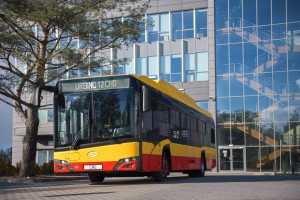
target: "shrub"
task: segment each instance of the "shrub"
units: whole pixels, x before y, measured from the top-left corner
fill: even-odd
[[[17,173],[16,167],[12,166],[11,164],[0,160],[0,176],[15,176]]]

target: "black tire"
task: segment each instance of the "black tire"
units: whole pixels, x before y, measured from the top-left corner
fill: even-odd
[[[198,170],[194,170],[188,171],[189,178],[190,177],[192,178],[197,177],[203,177],[205,173],[206,168],[205,164],[206,166],[205,161],[205,157],[203,156],[201,156],[201,162],[200,169]]]
[[[88,177],[89,177],[91,183],[96,183],[103,182],[105,178],[105,176],[103,174],[94,172],[90,172],[92,173],[88,173]]]
[[[155,182],[165,182],[168,175],[169,175],[170,171],[170,163],[167,155],[166,152],[163,152],[162,156],[161,169],[159,172],[154,172],[153,174],[153,178]]]
[[[201,165],[199,173],[199,177],[203,177],[205,175],[206,165],[206,161],[204,156],[201,156]]]

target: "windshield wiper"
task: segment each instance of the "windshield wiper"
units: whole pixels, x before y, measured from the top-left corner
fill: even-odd
[[[80,130],[75,137],[71,145],[70,149],[73,150],[74,150],[74,148],[76,145],[81,135],[81,134],[85,129],[89,123],[90,120],[89,117],[87,117],[82,128]]]
[[[112,136],[108,134],[107,137],[115,144],[119,143],[118,142],[117,140],[112,137]]]

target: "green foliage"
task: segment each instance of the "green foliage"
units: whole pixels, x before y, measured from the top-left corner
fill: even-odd
[[[0,160],[0,176],[15,176],[17,173],[16,167],[13,166],[9,163],[5,162],[2,160]]]
[[[11,164],[12,154],[12,148],[7,148],[9,149],[3,150],[1,148],[0,153],[0,161],[4,162],[8,164]]]
[[[2,160],[0,160],[0,176],[16,176],[19,174],[21,165],[21,162],[19,162],[15,165],[17,166],[13,166],[9,163],[5,162]],[[37,175],[53,175],[54,173],[54,165],[53,161],[48,162],[50,163],[45,163],[41,166],[35,163],[34,168],[34,173]]]

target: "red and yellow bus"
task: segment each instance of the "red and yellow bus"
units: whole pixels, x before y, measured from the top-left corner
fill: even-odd
[[[191,177],[200,177],[204,175],[206,169],[216,168],[216,159],[214,122],[211,114],[202,109],[187,95],[162,80],[154,81],[144,76],[130,75],[112,75],[107,76],[62,80],[57,83],[54,99],[54,141],[55,145],[54,152],[54,173],[87,173],[91,182],[102,182],[105,177],[118,176],[152,176],[155,181],[160,182],[165,181],[170,172],[182,172],[187,174]]]

